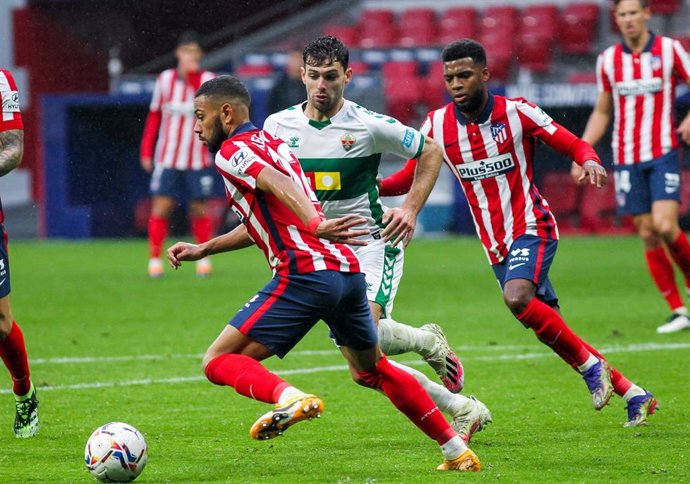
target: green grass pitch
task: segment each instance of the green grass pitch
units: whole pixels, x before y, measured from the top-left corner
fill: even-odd
[[[137,426],[149,444],[149,464],[137,482],[355,483],[386,482],[430,483],[468,481],[538,482],[641,482],[690,480],[690,390],[690,332],[660,336],[654,332],[668,312],[647,274],[639,241],[634,238],[563,238],[551,274],[566,320],[584,339],[606,351],[612,363],[659,398],[660,409],[645,428],[626,429],[624,403],[617,397],[601,413],[593,410],[583,381],[509,315],[478,240],[471,238],[414,241],[408,249],[405,273],[395,306],[395,319],[417,326],[432,320],[442,325],[466,366],[466,394],[474,394],[491,408],[495,422],[474,438],[471,448],[481,457],[483,471],[477,474],[438,473],[434,468],[442,461],[437,446],[398,413],[383,396],[353,384],[321,323],[282,361],[272,357],[266,364],[300,388],[321,395],[327,407],[322,419],[292,427],[284,437],[261,443],[248,438],[249,425],[269,407],[207,382],[200,369],[200,355],[236,311],[271,277],[261,253],[254,248],[214,257],[215,273],[207,280],[196,279],[192,264],[153,282],[145,276],[147,247],[142,240],[74,243],[10,242],[14,316],[24,329],[40,403],[41,431],[34,439],[16,440],[12,432],[14,412],[7,372],[0,381],[0,482],[91,482],[82,460],[85,441],[97,426],[116,419]],[[433,376],[433,372],[413,354],[395,357]]]

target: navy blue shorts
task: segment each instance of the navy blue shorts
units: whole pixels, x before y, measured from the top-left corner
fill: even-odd
[[[557,305],[558,299],[548,275],[549,270],[556,253],[558,241],[546,239],[532,235],[524,235],[517,238],[511,246],[507,257],[503,262],[491,266],[502,289],[507,281],[514,279],[526,279],[532,281],[537,287],[536,294],[537,298],[551,306]]]
[[[7,234],[3,225],[0,223],[0,229],[2,232],[2,242],[0,245],[0,298],[4,297],[10,294],[11,290],[10,283],[10,270],[8,254],[7,239]]]
[[[358,350],[365,350],[373,347],[379,342],[367,299],[365,275],[361,273],[343,273],[335,271],[319,271],[305,274],[276,275],[270,282],[242,307],[229,323],[241,332],[267,347],[278,357],[283,358],[320,319],[324,320],[329,327],[338,345]]]
[[[214,186],[216,175],[214,168],[209,168],[198,170],[180,170],[165,168],[157,164],[153,172],[150,184],[151,194],[155,196],[166,196],[175,198],[179,198],[186,194],[187,198],[193,200],[205,200],[214,194]]]
[[[681,191],[680,150],[673,150],[667,154],[653,160],[630,165],[615,165],[614,170],[614,176],[616,192],[617,210],[618,215],[635,215],[651,213],[652,202],[663,200],[672,200],[680,202]]]

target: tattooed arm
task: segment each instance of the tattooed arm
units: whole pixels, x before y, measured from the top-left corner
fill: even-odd
[[[0,132],[0,176],[3,176],[9,173],[19,165],[21,161],[23,153],[23,145],[24,135],[23,130],[14,129]]]

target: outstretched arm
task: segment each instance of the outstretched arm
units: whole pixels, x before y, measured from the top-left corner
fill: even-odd
[[[320,238],[324,238],[331,241],[352,245],[366,245],[365,241],[361,241],[355,238],[370,233],[367,229],[352,230],[354,226],[362,224],[364,219],[354,215],[350,215],[336,219],[326,220],[316,209],[303,190],[290,178],[272,167],[266,167],[257,175],[257,188],[267,193],[271,193],[275,196],[294,213],[296,214],[311,233]]]
[[[387,241],[391,239],[394,246],[401,242],[406,246],[413,236],[416,226],[417,217],[432,190],[438,176],[442,162],[442,154],[440,149],[433,139],[425,136],[425,145],[417,161],[417,165],[409,192],[401,207],[388,210],[384,215],[383,221],[386,226],[382,234]]]
[[[170,264],[174,269],[180,268],[182,261],[195,261],[207,256],[219,253],[245,248],[254,244],[253,240],[249,236],[245,226],[241,223],[231,231],[198,245],[184,242],[179,242],[170,247],[167,251],[167,257]]]
[[[0,132],[0,176],[4,176],[16,168],[20,163],[23,155],[24,137],[24,132],[20,129],[13,129]]]

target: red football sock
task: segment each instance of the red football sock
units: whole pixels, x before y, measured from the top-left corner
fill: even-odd
[[[568,363],[573,362],[581,366],[588,358],[590,353],[578,336],[570,329],[559,314],[552,308],[535,297],[530,302],[522,313],[516,316],[518,320],[532,329],[536,334],[539,340],[551,348]]]
[[[276,403],[280,394],[289,384],[279,377],[265,368],[262,364],[249,356],[236,354],[223,354],[210,361],[206,367],[205,374],[210,381],[217,385],[224,385],[232,387],[241,395],[267,403]]]
[[[28,359],[23,333],[17,323],[13,321],[11,329],[6,338],[0,342],[0,356],[4,362],[10,373],[13,380],[13,391],[15,395],[24,396],[30,391],[31,386]]]
[[[673,267],[663,246],[656,249],[646,250],[645,255],[650,273],[657,287],[667,302],[672,311],[683,306],[679,292],[676,285]]]
[[[428,436],[442,445],[458,434],[450,426],[441,412],[423,388],[414,377],[390,364],[386,357],[382,356],[374,371],[368,372],[358,372],[358,374],[370,387],[381,390],[398,409],[403,413]]]
[[[150,251],[150,257],[155,258],[160,258],[163,244],[167,236],[168,228],[168,220],[165,218],[150,216],[148,224],[148,231]]]
[[[686,287],[690,287],[690,244],[684,232],[681,231],[675,241],[668,245],[671,256],[683,273],[686,281]]]
[[[211,219],[208,215],[197,217],[193,217],[191,221],[193,235],[197,244],[205,242],[211,239],[213,233]]]

